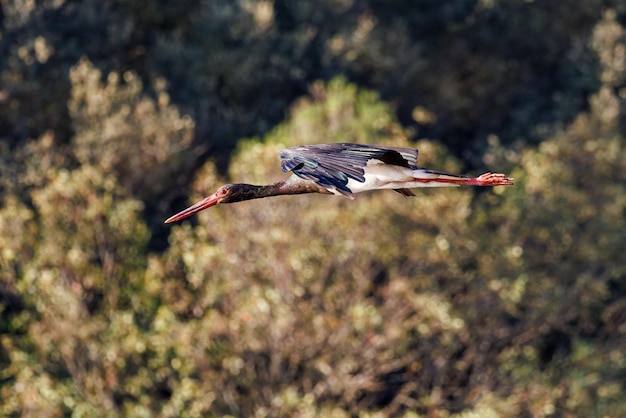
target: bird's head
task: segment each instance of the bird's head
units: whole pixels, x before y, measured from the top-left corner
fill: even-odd
[[[245,190],[246,190],[243,184],[227,184],[222,186],[214,193],[182,211],[165,220],[165,223],[169,223],[181,220],[203,210],[219,204],[239,201],[244,200]]]

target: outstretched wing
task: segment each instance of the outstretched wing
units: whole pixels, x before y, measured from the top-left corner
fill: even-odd
[[[326,144],[299,146],[287,148],[279,153],[281,160],[281,169],[285,172],[291,171],[301,178],[312,181],[329,190],[333,190],[352,198],[352,191],[347,187],[348,179],[352,179],[359,182],[365,181],[363,168],[372,160],[377,160],[385,164],[417,169],[418,150],[409,148],[386,147],[347,143],[335,143],[333,144]]]

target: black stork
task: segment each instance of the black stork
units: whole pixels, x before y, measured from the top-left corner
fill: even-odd
[[[415,196],[410,188],[427,187],[446,187],[463,185],[476,186],[488,186],[513,185],[513,179],[499,173],[486,173],[474,178],[421,168],[417,166],[418,150],[409,148],[390,147],[347,143],[335,143],[289,147],[280,152],[282,172],[294,172],[288,179],[269,185],[227,184],[220,187],[216,192],[177,214],[167,219],[165,223],[178,221],[210,207],[223,203],[230,203],[272,196],[312,193],[335,194],[354,199],[354,194],[366,191],[380,189],[392,189],[405,196]]]

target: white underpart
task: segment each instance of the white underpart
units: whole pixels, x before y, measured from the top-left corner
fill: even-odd
[[[364,170],[365,181],[361,182],[351,179],[348,180],[347,186],[353,193],[357,193],[379,189],[393,189],[427,187],[455,187],[459,185],[447,182],[437,181],[437,179],[443,179],[447,180],[454,179],[458,180],[465,177],[445,173],[435,172],[429,172],[429,170],[417,169],[413,170],[409,168],[385,164],[377,160],[370,160]],[[334,193],[339,194],[336,190],[329,190]],[[426,183],[422,180],[428,180]]]

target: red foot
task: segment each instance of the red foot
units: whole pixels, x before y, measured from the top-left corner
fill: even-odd
[[[474,179],[474,181],[477,186],[490,186],[509,185],[513,185],[513,178],[507,177],[503,174],[499,173],[485,173]]]

